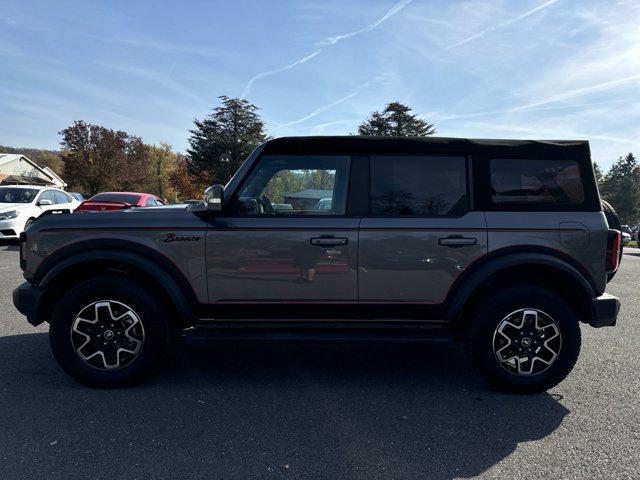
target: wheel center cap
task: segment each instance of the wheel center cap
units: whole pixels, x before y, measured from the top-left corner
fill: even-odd
[[[531,339],[528,337],[524,337],[523,339],[522,337],[521,344],[525,347],[529,347],[531,344]]]
[[[114,338],[114,332],[110,330],[106,330],[104,333],[104,336],[105,340],[110,340]]]

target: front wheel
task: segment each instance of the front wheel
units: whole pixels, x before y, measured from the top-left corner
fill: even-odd
[[[578,318],[563,298],[552,292],[536,286],[525,285],[505,288],[498,291],[479,305],[472,318],[465,337],[466,348],[472,360],[488,383],[499,389],[523,393],[536,393],[545,391],[557,385],[570,373],[579,355],[581,338]]]
[[[164,310],[147,290],[128,279],[117,277],[102,277],[83,282],[69,291],[61,298],[52,315],[50,327],[50,342],[53,354],[60,365],[71,377],[87,385],[104,388],[127,386],[137,382],[149,374],[161,358],[167,343],[168,322]]]

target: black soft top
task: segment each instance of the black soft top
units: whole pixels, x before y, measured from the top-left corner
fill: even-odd
[[[585,140],[524,140],[502,139],[474,139],[443,137],[383,137],[361,136],[302,136],[300,137],[282,137],[267,141],[264,145],[263,154],[318,154],[333,155],[417,154],[498,155],[503,156],[564,158],[569,157],[590,157],[589,143]]]

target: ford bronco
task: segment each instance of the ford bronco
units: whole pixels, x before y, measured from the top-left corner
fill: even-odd
[[[91,386],[112,387],[131,384],[147,375],[160,359],[170,339],[178,336],[190,341],[225,340],[354,340],[419,341],[450,339],[462,341],[482,376],[495,387],[526,393],[544,391],[562,381],[574,367],[581,345],[580,323],[596,327],[615,325],[620,301],[604,291],[619,262],[620,232],[609,228],[601,206],[587,141],[478,140],[446,138],[381,138],[377,137],[285,137],[265,142],[254,151],[226,186],[210,186],[200,204],[45,217],[21,234],[20,263],[26,282],[14,291],[14,303],[33,325],[49,322],[52,353],[63,369],[74,378]]]

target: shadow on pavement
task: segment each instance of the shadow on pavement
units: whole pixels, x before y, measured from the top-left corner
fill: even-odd
[[[519,443],[543,438],[558,428],[568,411],[551,395],[523,396],[501,394],[488,390],[471,370],[458,346],[380,345],[312,345],[268,344],[213,345],[207,350],[179,351],[169,356],[153,379],[136,388],[107,391],[89,389],[68,379],[52,359],[45,333],[0,338],[0,456],[4,478],[228,478],[418,478],[444,479],[477,476],[513,452]]]
[[[19,241],[17,240],[12,240],[0,239],[0,250],[7,251],[18,251],[19,249]]]

